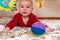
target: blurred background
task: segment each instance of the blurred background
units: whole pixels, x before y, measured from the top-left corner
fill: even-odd
[[[37,17],[41,18],[42,16],[42,18],[49,17],[54,17],[52,18],[56,17],[54,18],[60,18],[60,0],[46,0],[42,7],[41,8],[37,8],[34,4],[34,8],[33,12]],[[12,17],[16,14],[16,10],[12,11],[9,12],[0,10],[0,17]],[[20,0],[17,0],[16,3],[16,7],[18,10],[18,1]]]
[[[37,9],[35,6],[34,11],[38,17],[60,17],[60,0],[46,0],[44,6],[43,4],[42,8]]]

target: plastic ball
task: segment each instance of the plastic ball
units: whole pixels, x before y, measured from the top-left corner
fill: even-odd
[[[38,35],[39,36],[44,34],[45,32],[45,25],[40,22],[36,22],[32,25],[31,30],[34,35]]]

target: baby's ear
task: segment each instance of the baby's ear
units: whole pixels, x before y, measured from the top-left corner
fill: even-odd
[[[32,6],[32,12],[34,8]]]

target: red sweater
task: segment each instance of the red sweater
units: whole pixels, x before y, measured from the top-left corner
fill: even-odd
[[[22,15],[19,13],[17,13],[13,18],[6,26],[7,27],[9,27],[11,29],[15,27],[17,25],[23,27],[31,27],[32,24],[38,21],[38,20],[35,15],[32,14],[32,12],[29,16],[29,19],[26,25],[24,23],[22,19]]]

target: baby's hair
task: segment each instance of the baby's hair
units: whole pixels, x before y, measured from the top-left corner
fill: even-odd
[[[33,5],[33,4],[32,0],[19,0],[19,2],[24,1],[30,1],[32,5]]]
[[[33,9],[33,4],[32,0],[18,0],[18,11],[20,7],[20,2],[23,1],[30,1]]]

